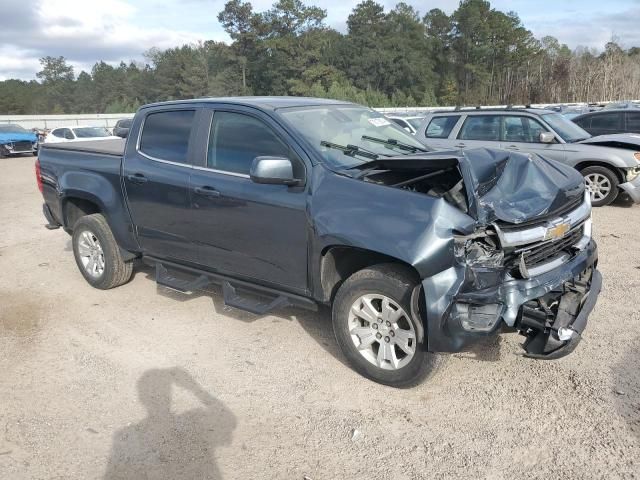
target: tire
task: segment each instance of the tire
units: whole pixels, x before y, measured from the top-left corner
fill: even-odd
[[[588,188],[591,192],[592,206],[599,207],[608,205],[614,201],[618,194],[619,179],[615,172],[606,167],[600,166],[592,166],[584,168],[581,172]]]
[[[395,387],[405,387],[413,385],[424,379],[427,374],[435,369],[437,357],[426,351],[423,330],[411,316],[411,295],[417,283],[409,269],[397,264],[380,264],[356,272],[345,281],[339,289],[334,299],[332,311],[332,321],[337,343],[353,368],[362,375],[376,382]],[[385,312],[390,312],[389,318],[400,317],[386,325]],[[372,319],[371,306],[379,315],[377,319]],[[413,352],[410,356],[405,350],[411,342]],[[383,306],[385,296],[388,302],[387,309]],[[390,360],[389,353],[395,358]],[[413,332],[413,341],[409,340]]]
[[[125,262],[110,228],[102,214],[93,214],[79,218],[73,228],[72,241],[74,256],[78,267],[87,282],[93,287],[105,290],[119,286],[127,282],[131,278],[133,267],[133,261]]]

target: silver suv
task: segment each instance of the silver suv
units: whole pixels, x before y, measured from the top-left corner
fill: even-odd
[[[603,206],[612,202],[618,195],[620,189],[625,190],[636,203],[640,203],[640,135],[621,134],[593,137],[584,130],[561,115],[547,110],[526,108],[507,108],[503,109],[480,109],[433,112],[425,118],[415,135],[418,140],[428,146],[440,149],[463,149],[484,147],[505,149],[513,151],[530,152],[571,165],[583,174],[594,206]]]

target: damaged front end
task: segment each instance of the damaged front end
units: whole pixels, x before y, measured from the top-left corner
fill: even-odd
[[[455,236],[456,256],[463,269],[465,279],[452,296],[451,310],[443,313],[447,317],[446,326],[436,337],[457,336],[469,342],[476,335],[494,331],[501,325],[518,331],[526,337],[523,347],[527,356],[550,359],[559,358],[574,350],[586,325],[587,318],[594,305],[601,288],[601,276],[597,269],[597,248],[591,237],[591,207],[586,194],[584,200],[578,207],[562,215],[521,227],[508,226],[498,222],[472,236]],[[432,288],[432,280],[426,279],[427,284]]]
[[[597,268],[597,247],[591,236],[591,203],[581,175],[572,168],[537,156],[483,149],[455,153],[456,168],[450,162],[452,157],[445,154],[422,156],[422,171],[418,166],[418,157],[391,159],[369,163],[364,172],[365,179],[436,196],[473,218],[472,227],[449,225],[447,221],[440,221],[438,236],[442,238],[451,227],[451,260],[447,263],[440,258],[438,270],[422,279],[423,301],[419,309],[426,327],[429,351],[458,352],[484,336],[503,330],[517,331],[526,337],[523,346],[527,356],[546,359],[559,358],[573,351],[580,339],[601,288],[602,280]]]

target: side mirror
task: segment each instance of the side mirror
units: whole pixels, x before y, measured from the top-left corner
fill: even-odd
[[[75,138],[73,134],[74,133],[68,132],[66,132],[65,135],[65,139],[72,140]]]
[[[555,139],[555,135],[551,132],[541,132],[539,136],[539,140],[541,143],[545,143],[549,144],[550,143],[554,143]]]
[[[292,163],[290,159],[284,157],[264,156],[259,156],[254,159],[250,170],[250,177],[253,182],[261,184],[275,184],[293,186],[300,184],[300,179],[294,179]]]
[[[406,127],[403,127],[404,130],[411,134],[413,133],[411,129],[410,128],[405,126]]]

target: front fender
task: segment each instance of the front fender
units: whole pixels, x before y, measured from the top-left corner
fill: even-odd
[[[311,252],[312,265],[319,265],[323,250],[328,246],[342,245],[364,249],[398,259],[414,267],[422,279],[449,268],[455,263],[453,232],[471,233],[475,225],[474,220],[442,199],[402,189],[385,186],[345,177],[319,167],[314,169],[313,190],[308,207],[312,225],[315,231]]]

